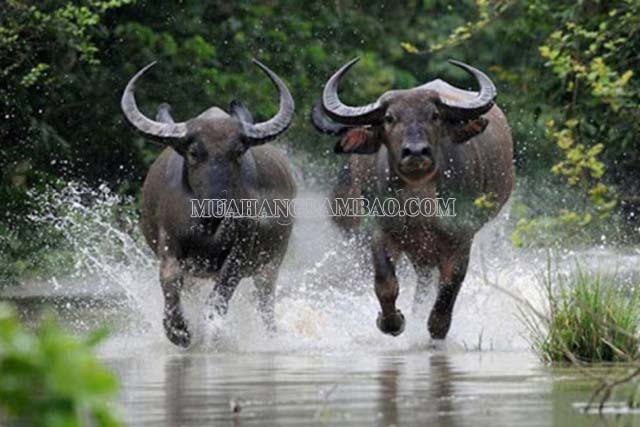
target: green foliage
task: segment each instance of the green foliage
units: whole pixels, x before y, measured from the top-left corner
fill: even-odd
[[[457,45],[469,39],[476,33],[482,30],[494,20],[498,18],[501,14],[509,9],[515,2],[511,1],[498,0],[492,2],[488,0],[475,0],[478,16],[477,20],[469,21],[453,29],[449,36],[443,41],[431,43],[429,46],[429,52],[437,52]],[[410,53],[418,53],[410,51],[406,49]]]
[[[498,206],[496,201],[497,197],[493,192],[488,194],[483,194],[477,198],[473,202],[474,206],[481,209],[494,210]]]
[[[513,194],[510,215],[514,225],[510,236],[513,244],[518,247],[565,247],[582,248],[619,243],[632,243],[635,236],[628,233],[621,215],[612,213],[608,216],[594,207],[594,203],[590,197],[585,197],[582,191],[578,191],[573,187],[559,187],[553,176],[530,179],[520,177]]]
[[[71,272],[74,261],[74,254],[66,249],[60,231],[51,226],[34,226],[30,229],[26,228],[16,230],[9,224],[0,224],[0,290],[3,286],[16,284],[19,279],[23,280],[33,278],[49,277],[53,275],[62,274]]]
[[[519,218],[512,240],[519,245],[526,244],[522,237],[539,234],[539,224],[553,222],[594,229],[610,218],[616,207],[621,206],[628,211],[640,213],[635,195],[640,187],[639,134],[640,84],[632,71],[638,66],[637,47],[640,42],[640,2],[633,0],[578,2],[538,0],[530,2],[496,1],[476,1],[476,15],[452,27],[448,36],[426,46],[425,51],[433,53],[458,47],[475,47],[477,57],[483,54],[486,46],[491,46],[494,77],[503,82],[500,105],[507,110],[514,133],[520,175],[546,169],[565,181],[571,190],[589,203],[580,203],[580,210],[566,203],[549,206],[544,214],[548,221],[542,221],[538,218]],[[407,53],[422,54],[421,50],[410,40],[401,44]],[[509,100],[511,90],[521,99]],[[625,211],[620,210],[615,214],[623,215]]]
[[[554,31],[539,49],[542,56],[547,60],[546,64],[563,83],[571,98],[568,111],[564,113],[564,128],[556,131],[553,119],[548,124],[550,135],[562,152],[563,158],[552,167],[552,173],[566,177],[568,184],[589,197],[593,204],[593,211],[579,214],[575,212],[562,212],[562,216],[568,220],[574,218],[586,225],[594,216],[605,220],[617,203],[609,188],[602,182],[605,175],[605,163],[599,158],[605,149],[616,153],[624,142],[608,139],[609,127],[620,126],[620,122],[628,124],[628,132],[640,131],[631,114],[640,106],[640,88],[629,84],[634,72],[630,69],[618,72],[615,68],[625,64],[624,57],[628,55],[626,46],[640,30],[640,3],[628,1],[611,4],[609,8],[600,8],[597,21],[591,16],[579,15],[579,19],[564,22],[562,29]]]
[[[26,190],[38,190],[61,176],[73,177],[72,170],[81,175],[88,170],[104,173],[95,166],[101,163],[115,170],[107,154],[118,148],[111,144],[103,145],[105,152],[97,156],[93,142],[104,143],[104,138],[113,137],[113,133],[106,129],[95,128],[97,124],[107,120],[101,112],[98,99],[105,96],[90,84],[103,67],[95,40],[105,32],[102,22],[105,13],[132,2],[128,0],[47,1],[38,2],[17,0],[3,2],[0,20],[0,203],[4,208],[0,211],[0,286],[27,272],[32,273],[58,264],[65,256],[53,251],[53,242],[57,241],[55,230],[34,229],[28,218],[28,213],[34,209]],[[124,156],[111,155],[117,163]]]
[[[499,88],[499,104],[507,115],[514,135],[517,175],[535,179],[556,173],[548,185],[567,189],[588,203],[547,205],[545,212],[529,204],[528,214],[515,220],[533,226],[531,232],[519,232],[523,245],[529,244],[538,223],[553,221],[595,230],[611,218],[637,209],[640,218],[640,203],[633,202],[640,189],[640,81],[634,73],[640,66],[636,48],[640,43],[640,2],[633,0],[576,2],[543,0],[476,0],[453,4],[439,0],[402,0],[393,4],[355,0],[302,3],[292,0],[256,1],[166,2],[157,5],[131,0],[44,0],[7,0],[0,14],[0,179],[0,221],[19,244],[31,231],[23,218],[30,205],[25,192],[59,179],[83,180],[94,186],[104,181],[121,194],[136,195],[149,164],[158,154],[158,148],[131,132],[122,119],[118,100],[128,79],[144,65],[156,59],[160,63],[139,83],[138,98],[142,110],[151,116],[159,102],[170,102],[179,121],[196,115],[213,104],[224,108],[233,98],[245,102],[258,120],[271,116],[278,107],[272,85],[249,60],[255,55],[284,77],[296,99],[297,113],[293,128],[281,139],[295,150],[309,152],[331,172],[331,164],[340,160],[330,153],[331,139],[319,136],[309,127],[308,111],[320,94],[322,83],[345,61],[359,55],[362,60],[341,86],[341,95],[348,104],[369,103],[389,88],[408,88],[438,76],[464,88],[470,84],[464,73],[446,64],[448,58],[460,59],[488,72]],[[10,249],[13,254],[29,253],[34,246]]]
[[[547,317],[541,324],[528,316],[533,347],[542,359],[549,362],[572,362],[576,360],[587,362],[625,362],[637,359],[640,349],[640,342],[637,337],[640,325],[639,293],[635,290],[621,290],[613,280],[607,279],[597,274],[593,275],[579,270],[566,279],[559,277],[556,287],[549,278],[546,284],[546,299],[549,309]]]
[[[544,34],[545,39],[536,41],[540,56],[532,58],[537,62],[541,59],[551,72],[551,76],[510,75],[510,84],[518,83],[527,88],[525,101],[535,103],[540,112],[538,123],[544,123],[545,129],[544,139],[558,148],[548,152],[551,173],[568,183],[569,190],[582,198],[581,203],[558,203],[548,206],[543,218],[520,218],[512,239],[516,244],[525,244],[523,236],[541,234],[540,226],[555,223],[561,226],[588,228],[593,231],[603,226],[615,212],[620,217],[625,211],[614,209],[621,206],[632,212],[639,209],[633,202],[640,183],[637,154],[640,149],[637,136],[640,132],[637,113],[640,108],[640,84],[633,77],[633,63],[638,61],[635,47],[640,41],[640,2],[628,1],[579,3],[536,1],[524,8],[512,7],[509,24],[518,29],[522,22],[535,22],[540,15],[546,18],[536,35]],[[521,56],[523,61],[531,63],[532,57]],[[514,132],[518,143],[517,125]]]
[[[49,427],[71,427],[90,426],[111,427],[120,425],[106,402],[113,397],[117,389],[115,377],[98,362],[93,354],[93,348],[106,336],[103,330],[80,341],[62,332],[50,316],[44,319],[35,333],[27,331],[20,323],[14,311],[7,304],[0,304],[0,409],[21,425]]]

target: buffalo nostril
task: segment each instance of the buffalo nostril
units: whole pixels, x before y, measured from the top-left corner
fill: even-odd
[[[410,147],[406,147],[402,148],[401,153],[401,158],[416,157],[416,158],[423,157],[421,158],[427,157],[431,157],[432,153],[432,148],[428,145],[420,145],[418,146]]]

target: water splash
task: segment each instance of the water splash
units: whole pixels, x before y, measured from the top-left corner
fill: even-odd
[[[401,287],[398,306],[407,316],[407,328],[401,336],[395,338],[383,335],[376,328],[375,321],[379,308],[373,290],[373,276],[368,251],[358,240],[345,238],[327,218],[299,218],[296,223],[288,252],[279,277],[276,308],[277,334],[271,338],[265,331],[257,311],[251,280],[243,280],[233,298],[226,318],[204,321],[202,302],[213,284],[202,280],[195,281],[190,292],[185,295],[184,302],[197,342],[190,351],[289,352],[396,352],[417,351],[431,346],[426,326],[429,304],[418,314],[411,313],[411,307],[416,277],[406,260],[399,262],[398,273]],[[90,306],[76,316],[76,326],[88,328],[88,317],[117,326],[115,334],[103,350],[111,355],[128,354],[133,351],[147,352],[150,345],[168,351],[180,351],[169,344],[162,329],[162,298],[157,277],[158,264],[138,230],[133,201],[114,194],[104,187],[94,190],[79,184],[69,184],[61,190],[51,190],[35,196],[45,209],[31,218],[35,222],[52,226],[62,234],[76,261],[71,276],[47,278],[51,292],[60,295],[80,295],[114,302],[111,311]],[[475,238],[469,271],[456,305],[452,327],[445,346],[450,349],[519,351],[528,348],[524,327],[518,318],[518,303],[495,287],[504,288],[538,307],[542,307],[539,280],[547,259],[546,250],[515,250],[506,234],[509,211],[508,206],[497,219],[487,225]],[[326,196],[319,192],[302,192],[300,198],[317,198]],[[562,255],[563,259],[572,260],[576,255],[567,249]]]
[[[63,241],[61,250],[70,252],[74,263],[69,274],[65,274],[61,277],[52,276],[44,280],[50,285],[47,293],[49,297],[72,296],[80,300],[89,300],[87,308],[91,309],[95,300],[106,300],[117,309],[136,314],[127,318],[131,322],[125,327],[131,331],[147,331],[162,318],[153,305],[161,303],[161,294],[154,292],[157,275],[157,263],[138,230],[133,199],[116,195],[105,185],[93,189],[83,183],[71,182],[58,189],[48,188],[42,192],[30,194],[39,208],[28,217],[37,226],[52,227],[60,236]],[[73,326],[86,330],[93,323],[78,318]]]

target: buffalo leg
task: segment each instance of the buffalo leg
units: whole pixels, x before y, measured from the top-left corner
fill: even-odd
[[[228,310],[228,304],[236,289],[241,279],[240,272],[240,262],[238,250],[234,247],[221,268],[218,278],[212,292],[209,297],[210,303],[218,315],[225,316]]]
[[[430,334],[433,339],[444,339],[448,332],[451,324],[452,314],[455,302],[461,286],[465,278],[469,261],[470,246],[467,244],[450,256],[444,258],[439,265],[440,275],[438,293],[428,321],[428,327]]]
[[[254,277],[254,282],[258,299],[258,309],[266,328],[269,333],[275,333],[276,329],[275,322],[275,289],[279,271],[279,264],[271,263],[260,269]]]
[[[398,336],[404,331],[405,323],[404,315],[394,306],[399,293],[399,286],[395,271],[395,259],[390,252],[390,245],[386,243],[381,231],[375,231],[372,245],[373,253],[373,258],[375,274],[375,291],[381,307],[381,311],[378,316],[376,323],[381,332],[394,336]]]
[[[431,290],[433,275],[432,267],[419,266],[414,263],[414,267],[417,277],[416,289],[415,290],[412,307],[412,313],[415,315],[419,315],[424,308],[423,306],[427,299]]]
[[[160,280],[165,302],[164,311],[163,324],[167,338],[174,344],[183,347],[187,347],[190,342],[190,335],[180,302],[180,293],[182,289],[184,281],[184,277],[182,269],[177,259],[172,257],[167,257],[162,259],[160,269]]]

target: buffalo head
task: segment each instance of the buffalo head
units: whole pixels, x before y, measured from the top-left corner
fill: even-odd
[[[278,111],[274,117],[262,123],[254,123],[250,112],[238,101],[231,101],[229,114],[216,107],[212,107],[193,119],[178,123],[174,122],[169,113],[168,105],[161,106],[156,120],[152,120],[141,113],[137,106],[134,93],[137,81],[155,62],[148,65],[139,71],[129,82],[125,89],[121,103],[122,109],[129,123],[145,136],[172,147],[184,160],[187,182],[196,197],[202,199],[225,199],[233,189],[233,184],[241,171],[240,165],[242,156],[249,148],[270,141],[288,129],[292,121],[294,109],[294,101],[284,82],[266,66],[257,60],[252,61],[264,71],[278,89],[280,98]]]
[[[393,90],[385,93],[373,103],[363,106],[353,107],[342,104],[337,93],[338,84],[346,72],[357,62],[357,57],[340,68],[326,83],[321,100],[312,111],[312,123],[321,132],[342,137],[335,149],[336,153],[369,154],[377,152],[381,145],[385,145],[395,172],[406,181],[421,182],[431,179],[439,169],[445,169],[445,152],[448,144],[460,144],[483,132],[489,122],[481,116],[492,108],[496,92],[495,86],[484,73],[464,63],[452,60],[451,63],[465,70],[479,82],[480,90],[474,99],[461,99],[444,98],[428,84],[407,90]]]

